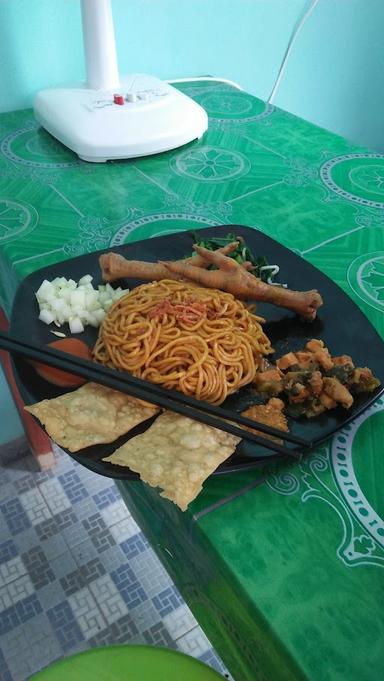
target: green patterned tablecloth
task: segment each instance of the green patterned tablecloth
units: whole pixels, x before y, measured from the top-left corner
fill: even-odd
[[[29,273],[45,265],[88,252],[162,234],[221,224],[242,224],[255,227],[302,255],[336,281],[362,309],[382,336],[384,328],[384,156],[363,149],[220,82],[198,81],[180,86],[207,109],[210,119],[209,131],[201,141],[155,157],[98,165],[84,164],[37,126],[30,110],[0,115],[0,296],[5,310],[9,312],[17,283]],[[384,654],[384,511],[383,482],[384,399],[380,401],[302,463],[211,478],[189,512],[183,514],[147,486],[137,483],[119,483],[121,492],[195,614],[237,681],[305,679],[312,681],[369,681],[383,678]]]

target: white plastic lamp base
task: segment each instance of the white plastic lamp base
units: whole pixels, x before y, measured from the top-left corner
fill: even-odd
[[[155,154],[176,148],[201,137],[208,128],[208,117],[204,109],[193,100],[167,83],[147,74],[131,74],[121,78],[119,88],[113,91],[91,89],[81,85],[71,88],[48,89],[39,92],[35,100],[34,109],[36,119],[50,133],[84,160],[98,163],[116,159],[126,159]]]

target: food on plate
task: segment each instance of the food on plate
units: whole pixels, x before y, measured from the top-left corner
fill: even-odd
[[[235,299],[233,295],[218,290],[201,288],[189,283],[162,280],[137,287],[114,304],[103,320],[94,350],[94,359],[105,365],[129,372],[135,376],[214,404],[221,404],[225,398],[253,380],[262,358],[272,352],[271,345],[261,326],[262,319],[251,313],[243,303]]]
[[[229,256],[255,276],[270,284],[285,286],[287,284],[278,284],[272,281],[280,269],[278,265],[270,265],[264,256],[255,257],[247,246],[243,238],[236,236],[232,233],[228,233],[225,237],[208,237],[200,239],[198,233],[192,232],[197,246]],[[118,280],[122,278],[138,278],[146,280],[158,280],[162,278],[178,278],[170,276],[162,265],[158,264],[126,259],[120,254],[111,252],[102,255],[99,259],[103,280],[109,282]],[[214,267],[203,257],[199,255],[195,251],[191,256],[184,258],[180,262],[207,269]]]
[[[283,432],[289,432],[287,419],[283,411],[285,407],[285,405],[283,401],[277,398],[272,398],[265,404],[259,404],[251,406],[241,413],[242,415],[248,418],[280,430]],[[249,427],[243,426],[245,429],[260,435],[273,441],[281,443],[282,440],[273,436],[261,432]]]
[[[347,409],[351,407],[355,393],[375,390],[379,383],[368,368],[355,368],[350,355],[332,356],[321,340],[311,339],[299,352],[288,352],[271,365],[266,357],[262,357],[262,370],[254,373],[254,384],[259,393],[269,398],[267,404],[252,405],[241,414],[255,421],[255,427],[245,428],[277,443],[284,442],[284,434],[289,430],[284,408],[289,416],[315,416],[340,404]],[[234,452],[240,438],[172,412],[167,411],[162,413],[144,433],[132,438],[103,461],[138,472],[143,481],[162,490],[160,495],[176,503],[182,511],[198,495],[206,478]],[[94,383],[87,383],[73,392],[26,407],[27,411],[39,419],[50,436],[60,445],[73,453],[92,445],[112,442],[138,424],[158,414],[160,409],[145,402]],[[166,281],[139,287],[141,295],[153,286],[159,295],[155,302],[152,295],[135,298],[134,308],[154,312],[154,316],[148,315],[150,320],[164,318],[171,340],[180,326],[199,326],[207,317],[204,297],[197,300],[189,297],[174,300],[161,297],[160,288],[171,286],[167,293],[186,290],[182,283]],[[122,319],[129,319],[145,342],[134,345],[136,359],[140,364],[145,347],[154,349],[150,332],[145,336],[143,318],[135,322],[132,310]],[[179,363],[191,354],[197,361],[200,346],[191,349],[193,334],[189,334],[186,342],[171,356]],[[258,423],[269,425],[281,431],[282,437],[271,436],[258,430]],[[231,347],[231,353],[226,346],[220,355],[221,359],[235,358],[239,343]],[[221,298],[217,301],[210,291],[204,289],[204,295],[217,302],[217,309],[221,309]],[[157,344],[161,337],[162,329],[155,329],[154,337]],[[129,342],[120,337],[115,350]],[[196,294],[197,288],[193,286],[187,295]],[[237,328],[243,325],[241,316],[237,321]],[[227,310],[234,305],[232,296],[225,294],[232,301]],[[114,307],[119,307],[125,300],[121,299]],[[122,326],[117,326],[118,335],[122,333]],[[179,370],[171,367],[171,375]],[[231,336],[225,330],[223,336]]]
[[[255,375],[254,384],[259,393],[270,396],[279,396],[287,401],[287,413],[292,416],[305,416],[309,418],[316,416],[327,410],[332,409],[339,405],[346,409],[350,408],[354,401],[354,395],[363,392],[372,392],[380,385],[380,381],[372,375],[372,371],[367,367],[355,367],[352,358],[348,355],[332,356],[322,340],[314,339],[307,342],[303,350],[296,352],[288,352],[277,360],[275,366],[269,365],[265,371],[260,371]]]
[[[198,255],[202,256],[210,263],[216,266],[218,270],[208,270],[201,268],[194,268],[189,264],[181,262],[161,262],[169,271],[182,277],[193,281],[199,285],[215,288],[232,293],[237,298],[249,300],[266,302],[292,310],[305,319],[312,320],[316,317],[317,310],[322,304],[322,299],[319,293],[315,290],[303,292],[293,291],[287,288],[274,286],[266,283],[254,276],[237,262],[217,251],[210,251],[201,247],[195,246],[194,248]]]
[[[151,485],[162,489],[161,495],[175,503],[184,512],[190,503],[199,493],[206,478],[224,461],[232,454],[240,439],[223,431],[171,412],[163,412],[144,433],[130,440],[103,460],[121,466],[126,466],[138,473],[143,481]]]
[[[133,427],[157,414],[159,409],[153,405],[148,404],[122,393],[94,383],[87,383],[75,391],[67,393],[51,400],[46,399],[38,403],[25,407],[26,411],[37,417],[44,426],[48,434],[56,443],[72,452],[76,452],[86,447],[93,445],[112,442],[120,436],[130,431]]]
[[[194,262],[195,258],[173,262],[163,261],[155,263],[136,261],[128,261],[114,253],[101,256],[100,261],[103,279],[110,279],[112,271],[118,272],[115,278],[128,277],[149,280],[171,279],[191,281],[200,286],[208,288],[213,288],[230,293],[237,298],[253,301],[263,301],[292,310],[305,319],[312,320],[316,317],[317,310],[322,304],[322,298],[316,290],[301,292],[269,284],[256,277],[249,271],[249,267],[246,263],[240,264],[219,250],[211,251],[195,245],[194,249],[200,259],[199,264]],[[206,269],[213,264],[217,269],[212,270]]]
[[[166,279],[180,280],[179,275],[173,275],[162,265],[158,263],[148,262],[133,260],[128,260],[121,255],[113,252],[100,255],[99,262],[103,281],[110,282],[125,278],[132,278],[147,281]],[[207,268],[210,266],[209,262],[204,258],[195,254],[191,257],[182,260],[179,262],[188,263],[196,267]],[[238,248],[238,242],[233,242],[217,249],[225,255],[231,253]],[[245,266],[251,266],[251,263],[245,263]]]
[[[233,233],[229,233],[224,237],[202,237],[197,231],[192,233],[196,246],[202,247],[208,250],[221,252],[229,256],[249,271],[255,276],[268,283],[277,286],[286,286],[286,284],[281,284],[273,281],[275,276],[279,273],[280,269],[276,264],[271,265],[264,256],[255,256],[248,247],[243,237],[237,236]],[[225,248],[230,245],[232,249],[225,253]],[[195,253],[195,259],[202,258]],[[191,264],[195,264],[192,259]],[[208,267],[211,269],[212,265]]]
[[[255,315],[247,302],[265,301],[291,310],[308,320],[313,320],[323,301],[318,291],[292,291],[272,281],[279,268],[253,256],[242,240],[229,233],[225,239],[203,239],[193,246],[194,254],[184,260],[151,262],[129,261],[115,253],[102,254],[99,261],[105,285],[94,290],[88,274],[77,283],[63,277],[43,282],[36,294],[40,307],[40,318],[47,323],[61,324],[68,320],[73,333],[81,331],[86,323],[99,327],[98,337],[90,358],[89,348],[70,338],[55,342],[51,345],[159,385],[217,405],[246,385],[253,385],[266,403],[252,405],[241,413],[256,424],[244,429],[281,444],[289,430],[287,416],[311,418],[338,405],[350,410],[356,393],[373,391],[380,383],[367,367],[356,367],[349,355],[332,356],[322,340],[312,339],[300,351],[290,351],[271,363],[272,344],[263,330],[264,319]],[[141,422],[158,416],[145,432],[132,438],[103,461],[138,472],[143,481],[161,490],[161,495],[184,510],[199,493],[206,478],[233,453],[241,438],[169,411],[161,413],[158,407],[95,383],[86,383],[75,391],[26,407],[45,427],[49,435],[60,445],[73,453],[93,445],[113,442]],[[36,370],[46,379],[63,387],[74,387],[84,383],[83,379],[35,362]],[[113,289],[109,283],[126,277],[150,282],[129,290]],[[258,424],[266,424],[281,432],[281,437],[260,432]]]
[[[87,380],[76,375],[36,361],[31,361],[31,363],[38,374],[47,381],[55,385],[68,388],[82,386]],[[71,354],[86,360],[92,361],[92,351],[86,343],[76,338],[64,338],[59,340],[48,343],[47,347],[59,350],[66,353]]]
[[[54,330],[50,330],[50,332],[54,335],[59,338],[65,338],[67,337],[65,333],[58,331]]]
[[[86,325],[98,327],[108,309],[116,300],[128,291],[120,288],[114,289],[108,284],[99,285],[97,289],[93,288],[92,283],[93,277],[88,274],[82,277],[77,284],[74,280],[63,277],[57,277],[52,281],[44,280],[35,294],[40,310],[39,319],[46,324],[55,323],[59,328],[63,324],[68,322],[71,333],[81,333]]]

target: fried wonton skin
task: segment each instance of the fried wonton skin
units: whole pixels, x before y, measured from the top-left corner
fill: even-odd
[[[175,503],[182,511],[186,510],[189,504],[199,493],[206,478],[224,461],[232,454],[240,439],[230,434],[180,415],[170,412],[163,412],[145,433],[133,438],[104,460],[122,466],[126,466],[138,473],[143,481],[151,485],[162,489],[161,495]]]
[[[92,445],[109,443],[128,432],[136,425],[150,418],[158,412],[160,408],[140,401],[133,397],[98,384],[90,382],[76,390],[52,399],[47,399],[35,404],[25,407],[26,411],[37,417],[44,426],[49,436],[58,444],[71,452],[75,452]]]

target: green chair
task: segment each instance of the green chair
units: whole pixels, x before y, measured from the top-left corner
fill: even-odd
[[[164,648],[142,645],[116,645],[92,649],[58,661],[30,677],[30,681],[219,681],[223,681],[223,677],[205,664],[183,653]]]

